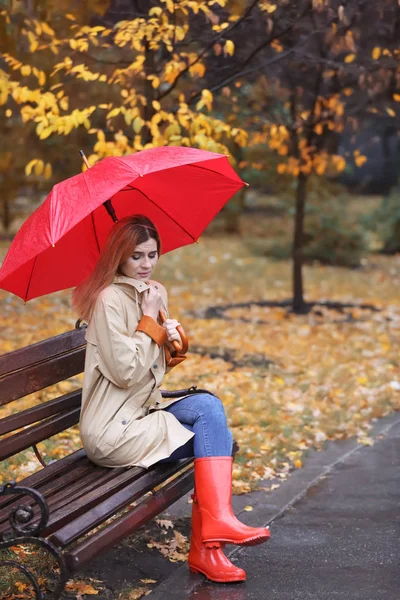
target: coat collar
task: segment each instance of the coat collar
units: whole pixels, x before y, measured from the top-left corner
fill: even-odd
[[[115,284],[120,284],[129,285],[129,286],[134,288],[135,289],[140,293],[150,288],[150,286],[146,283],[124,275],[116,275],[113,280],[114,285]]]

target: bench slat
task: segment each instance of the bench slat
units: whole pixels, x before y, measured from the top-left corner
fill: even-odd
[[[157,486],[180,470],[186,465],[190,464],[193,458],[171,463],[158,464],[146,471],[139,480],[128,485],[111,497],[94,507],[90,512],[86,512],[76,519],[50,536],[49,540],[56,545],[63,547],[74,541],[86,533],[102,523],[114,514],[143,495]]]
[[[4,376],[0,379],[0,406],[67,379],[82,372],[84,368],[85,354],[85,348],[79,348],[57,357],[53,357],[40,363],[12,373]]]
[[[0,436],[44,419],[67,410],[79,407],[81,403],[82,390],[77,390],[59,397],[55,399],[33,407],[21,412],[13,414],[0,420]]]
[[[69,466],[57,476],[57,474],[50,481],[41,482],[36,486],[29,486],[37,490],[47,499],[58,492],[77,480],[81,480],[88,472],[92,472],[95,467],[86,457],[85,457]],[[5,497],[0,507],[0,524],[8,520],[8,516],[11,510],[18,505],[35,505],[31,497],[26,495],[10,496]],[[23,480],[20,484],[25,486],[27,480]],[[47,467],[39,473],[45,472],[50,467]],[[0,526],[1,533],[4,529],[3,525]],[[101,466],[96,468],[100,470]]]
[[[74,478],[68,477],[58,477],[57,482],[51,482],[40,489],[36,488],[45,497],[51,517],[55,511],[64,509],[64,513],[68,513],[68,507],[73,501],[80,500],[88,492],[116,478],[125,472],[127,468],[112,469],[108,469],[97,466],[90,462],[89,464],[73,471]],[[36,517],[32,520],[33,524],[39,520],[39,508],[31,498],[30,496],[24,496],[23,501],[16,502],[15,505],[32,506]],[[0,513],[2,522],[0,526],[0,534],[9,529],[8,519],[8,515],[12,506],[12,504]]]
[[[81,448],[73,453],[48,465],[35,473],[18,482],[18,484],[27,487],[38,487],[51,480],[55,477],[72,468],[81,461],[89,461],[86,456],[86,452]],[[13,496],[5,496],[0,502],[0,509],[14,500]]]
[[[69,352],[85,345],[85,329],[75,329],[59,335],[31,345],[5,354],[0,357],[0,378],[5,375],[37,364],[43,361],[47,361],[49,357]]]
[[[6,438],[0,442],[0,460],[4,460],[28,448],[33,445],[50,437],[78,423],[80,414],[80,407],[50,418],[37,425],[34,425]]]
[[[50,512],[63,508],[75,500],[82,497],[85,493],[117,477],[127,469],[123,467],[114,469],[103,468],[92,464],[91,468],[89,467],[86,473],[79,480],[69,484],[67,489],[61,486],[56,493],[49,496],[46,495]]]
[[[138,529],[144,524],[164,510],[188,492],[193,488],[193,469],[190,469],[179,477],[165,485],[164,487],[153,494],[138,505],[103,529],[93,534],[77,545],[69,552],[65,556],[67,564],[72,573],[74,572],[100,553],[109,549],[120,540]]]
[[[108,481],[91,489],[85,489],[85,493],[77,499],[72,502],[70,502],[60,509],[51,511],[51,515],[48,524],[44,533],[47,536],[83,514],[98,504],[116,493],[128,484],[136,480],[141,476],[143,469],[134,467],[129,469]],[[113,472],[118,469],[112,469]]]

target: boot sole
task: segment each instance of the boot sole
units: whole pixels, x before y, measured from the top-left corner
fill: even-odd
[[[246,577],[239,577],[219,578],[215,578],[210,576],[205,572],[193,567],[189,566],[190,573],[191,572],[195,574],[201,574],[205,576],[208,580],[219,583],[228,583],[241,582],[246,581]]]
[[[218,542],[224,543],[233,544],[241,546],[253,546],[258,545],[264,543],[270,539],[270,536],[256,536],[256,537],[241,541],[230,539],[219,537],[216,539],[211,539],[203,540],[203,544]]]

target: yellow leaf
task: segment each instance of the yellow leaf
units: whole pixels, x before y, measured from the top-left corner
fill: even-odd
[[[277,171],[279,174],[283,174],[285,173],[287,169],[287,165],[282,163],[277,165]]]
[[[28,177],[31,174],[33,166],[38,162],[38,159],[33,159],[26,165],[25,169],[25,173]]]
[[[393,100],[397,102],[400,102],[400,94],[394,94],[393,96]]]
[[[357,156],[355,159],[355,164],[359,167],[360,167],[367,161],[367,157],[362,155],[361,156]]]
[[[371,446],[374,444],[374,440],[372,438],[365,436],[357,438],[357,442],[360,444],[367,446]]]
[[[294,464],[293,462],[295,468],[301,468],[303,465],[302,461],[299,459],[298,459],[294,461]]]
[[[228,55],[232,56],[234,53],[235,47],[234,43],[230,40],[227,40],[225,44],[225,50]]]
[[[133,122],[133,128],[135,132],[135,133],[139,133],[141,130],[144,124],[144,122],[140,117],[136,117]]]
[[[346,161],[344,157],[339,156],[333,158],[334,163],[338,172],[340,172],[344,170],[346,166]]]
[[[121,111],[121,109],[119,108],[114,108],[107,114],[106,118],[111,118],[118,115]]]
[[[249,505],[247,505],[243,510],[247,512],[251,512],[253,509],[253,507]]]
[[[52,127],[47,127],[42,130],[39,135],[39,139],[43,140],[48,138],[53,132],[53,131]],[[35,170],[36,172],[36,167]]]
[[[23,65],[20,70],[22,75],[25,76],[29,76],[31,73],[31,69],[30,65]]]
[[[206,70],[205,66],[201,63],[196,63],[196,64],[190,67],[189,70],[191,75],[194,76],[196,75],[197,76],[200,78],[204,76]],[[183,100],[181,101],[184,101],[184,97]]]
[[[126,112],[124,116],[125,121],[128,126],[131,125],[131,124],[133,120],[132,112],[128,111],[130,112]]]
[[[356,56],[354,53],[351,53],[346,56],[344,60],[347,63],[351,63],[355,60]]]
[[[68,98],[67,97],[63,97],[60,101],[60,106],[63,110],[67,111],[69,106]]]
[[[50,163],[47,163],[44,170],[44,175],[46,179],[50,179],[52,175],[52,167]]]
[[[28,588],[28,584],[26,583],[16,582],[15,585],[19,592],[21,592],[27,589]]]
[[[277,40],[273,40],[270,45],[275,51],[280,53],[281,52],[283,51],[283,47],[281,43]]]
[[[147,584],[156,583],[157,581],[158,580],[148,579],[141,579],[140,581],[143,583]]]
[[[69,581],[66,585],[66,590],[69,591],[75,592],[76,591],[81,595],[96,595],[100,592],[97,590],[92,586],[82,581]]]
[[[154,109],[154,110],[159,111],[161,108],[161,106],[159,102],[155,100],[152,103],[152,105]]]
[[[386,111],[390,116],[395,117],[396,115],[395,111],[394,110],[390,108],[386,108]]]
[[[319,123],[314,127],[314,131],[318,134],[316,135],[321,135],[323,132],[323,125],[320,123]]]
[[[38,177],[39,176],[43,173],[44,169],[44,162],[41,160],[37,160],[35,166],[35,173]]]
[[[150,15],[148,16],[153,16],[153,15],[157,16],[161,15],[162,11],[161,7],[154,7],[150,9],[148,14]]]
[[[363,385],[368,382],[368,381],[367,377],[363,376],[359,377],[358,376],[357,382],[362,385]]]
[[[160,83],[160,79],[158,77],[154,77],[152,81],[152,87],[155,89],[159,87]]]
[[[381,48],[379,47],[375,47],[372,52],[372,57],[374,60],[378,60],[380,58],[381,54]]]

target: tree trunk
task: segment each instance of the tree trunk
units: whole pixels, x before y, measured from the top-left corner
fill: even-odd
[[[227,204],[225,210],[225,232],[229,234],[240,234],[240,217],[243,211],[245,202],[245,195],[247,188],[243,187],[239,192],[238,191],[235,197],[230,200]]]
[[[303,294],[303,272],[302,274],[303,259],[304,218],[306,197],[307,176],[304,173],[299,173],[297,181],[295,208],[295,224],[293,248],[292,254],[293,262],[293,312],[300,313],[304,311],[305,305]]]
[[[144,94],[147,103],[143,111],[143,117],[146,122],[150,121],[155,113],[152,103],[155,97],[155,91],[150,80],[146,79],[144,83]],[[155,74],[155,59],[154,52],[150,50],[149,43],[145,42],[145,54],[144,71],[146,75]],[[144,125],[141,132],[141,141],[144,146],[152,141],[152,136],[151,131],[148,125]]]
[[[6,190],[3,194],[2,202],[3,206],[2,217],[2,223],[4,231],[5,232],[7,232],[9,228],[10,224],[10,220],[9,199],[9,195],[7,191]]]

